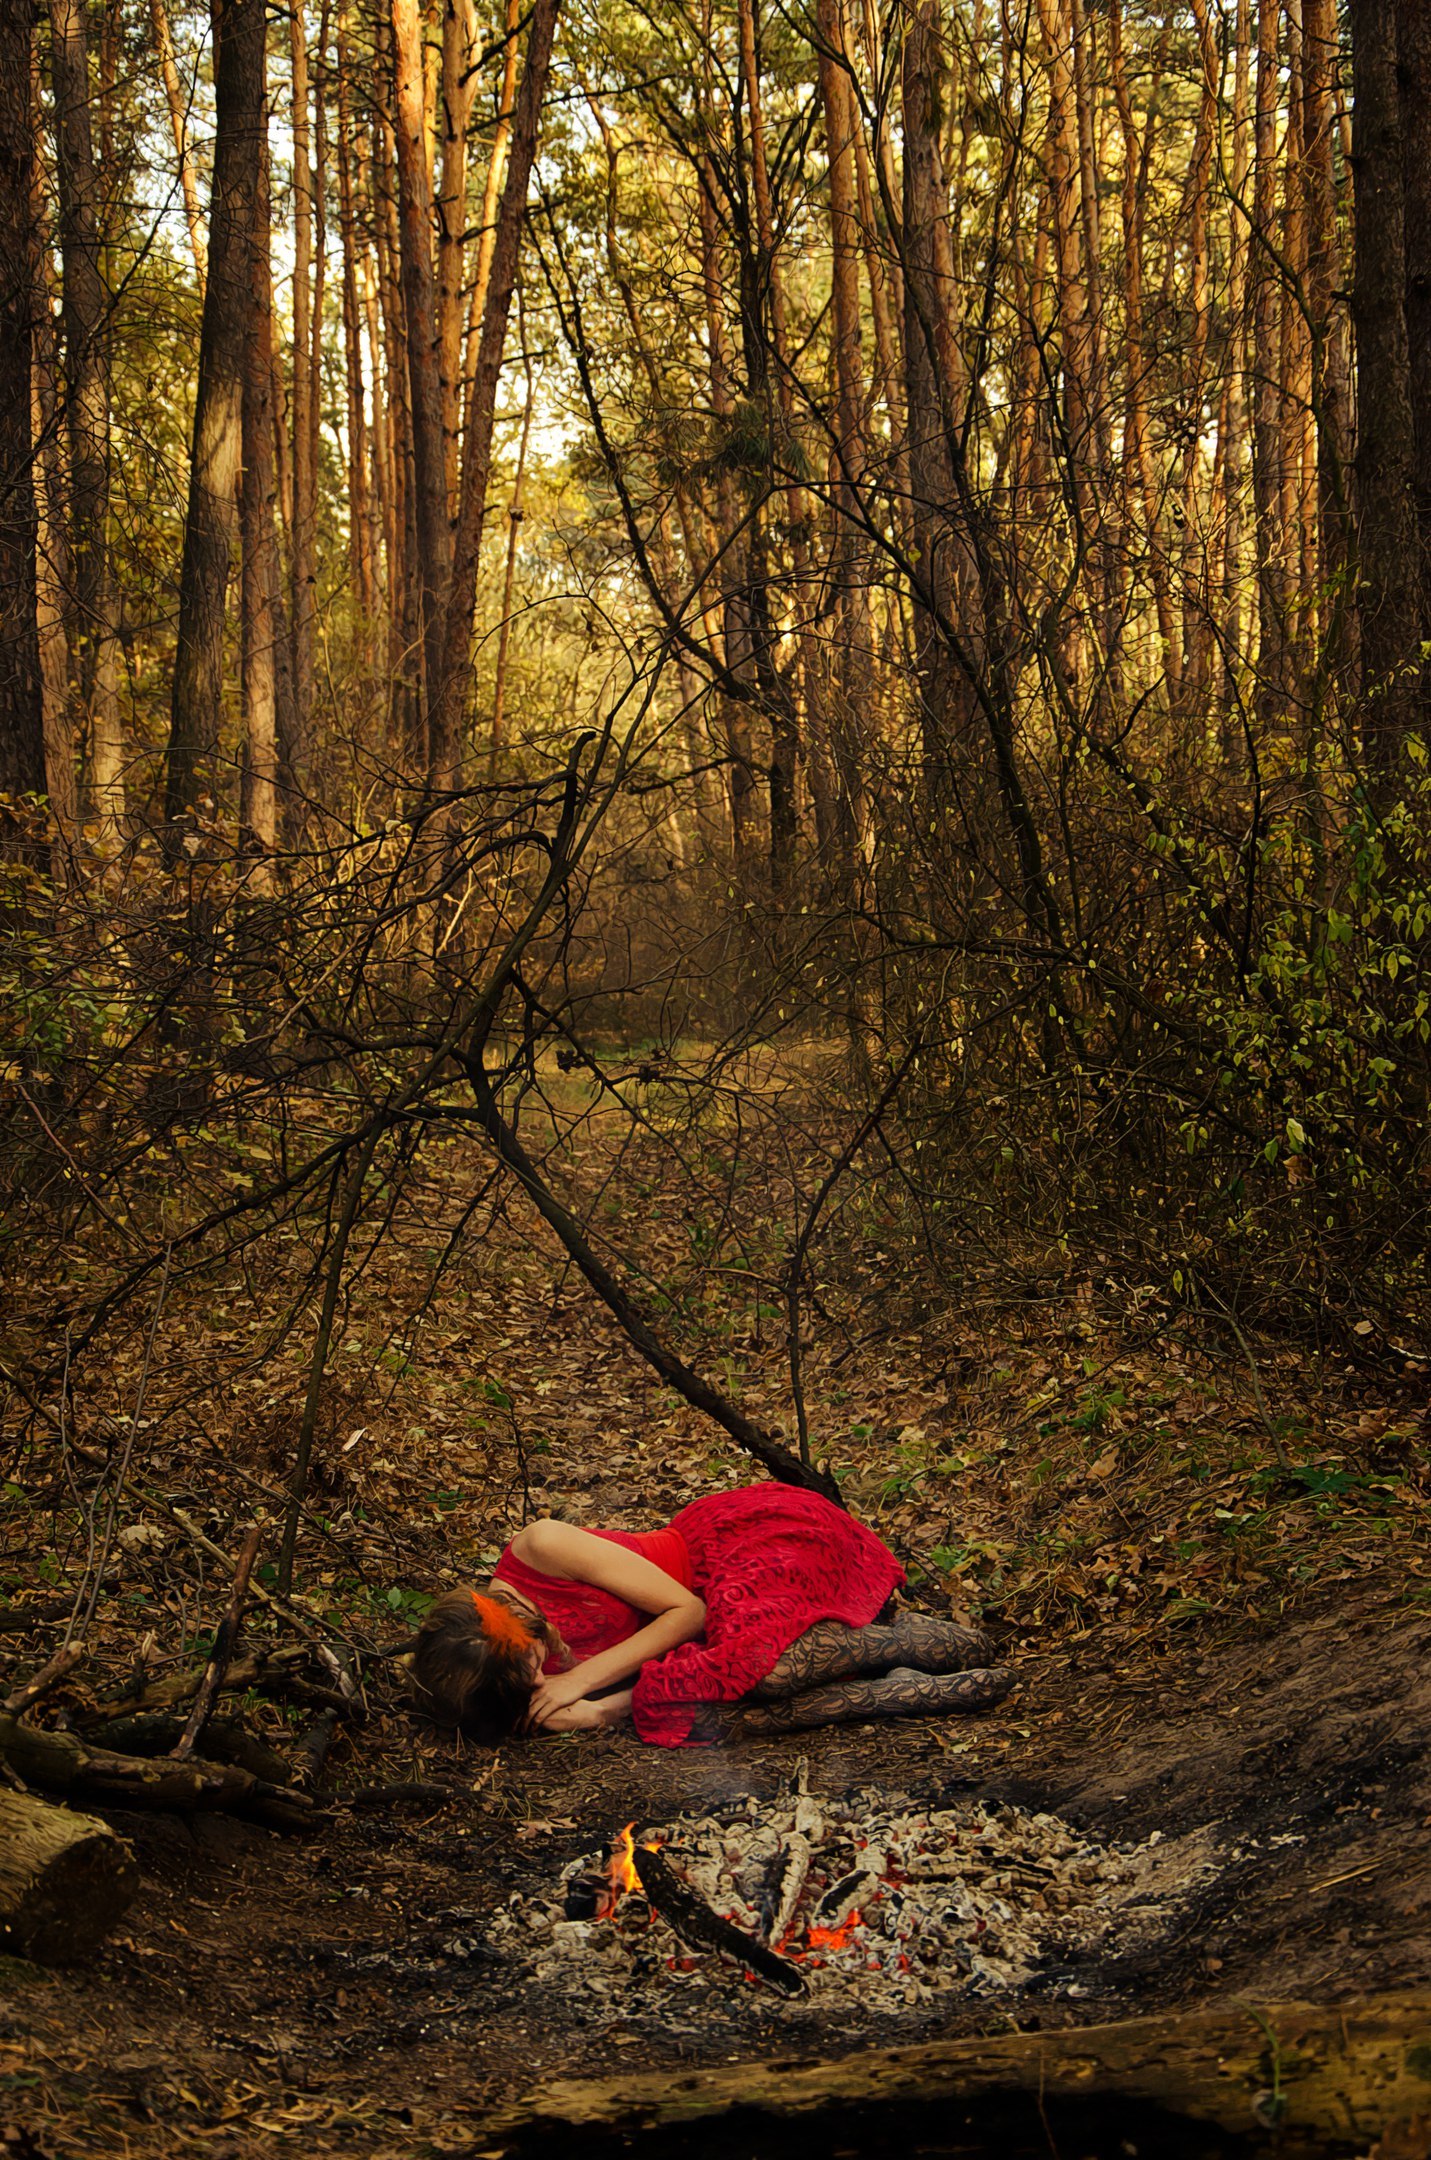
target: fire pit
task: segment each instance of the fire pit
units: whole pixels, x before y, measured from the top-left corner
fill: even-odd
[[[1117,1845],[1099,1843],[1053,1815],[977,1799],[932,1808],[907,1794],[866,1787],[842,1799],[811,1794],[802,1769],[785,1799],[623,1830],[613,1849],[574,1860],[548,1894],[516,1894],[492,1919],[494,1945],[528,1965],[536,1981],[574,1999],[614,1995],[624,2006],[669,2004],[672,1989],[730,1997],[755,1989],[790,2015],[827,2014],[844,2003],[895,2013],[957,1998],[1023,1993],[1078,1998],[1092,1960],[1142,1949],[1168,1931],[1191,1890],[1212,1870],[1211,1833]]]

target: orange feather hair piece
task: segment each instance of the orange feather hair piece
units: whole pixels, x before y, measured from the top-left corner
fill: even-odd
[[[530,1632],[520,1619],[502,1602],[480,1594],[474,1591],[471,1595],[483,1632],[494,1646],[511,1650],[520,1650],[530,1646],[532,1639]]]

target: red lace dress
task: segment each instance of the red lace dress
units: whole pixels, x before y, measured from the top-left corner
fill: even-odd
[[[771,1483],[708,1496],[683,1509],[665,1530],[647,1533],[595,1532],[652,1561],[703,1599],[708,1611],[703,1636],[643,1665],[634,1685],[632,1722],[647,1743],[670,1747],[697,1744],[692,1731],[700,1705],[738,1701],[762,1680],[790,1645],[821,1620],[862,1627],[873,1621],[905,1574],[878,1537],[823,1497],[802,1489]],[[637,1632],[650,1617],[596,1586],[544,1575],[515,1558],[508,1547],[493,1574],[530,1599],[561,1634],[577,1664]]]

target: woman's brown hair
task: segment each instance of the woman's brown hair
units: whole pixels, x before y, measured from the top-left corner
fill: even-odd
[[[451,1718],[466,1736],[491,1745],[517,1731],[526,1715],[534,1685],[529,1654],[534,1645],[559,1651],[564,1648],[554,1630],[536,1612],[513,1613],[513,1628],[488,1632],[474,1590],[452,1590],[436,1600],[421,1624],[413,1654],[413,1673],[438,1713]]]

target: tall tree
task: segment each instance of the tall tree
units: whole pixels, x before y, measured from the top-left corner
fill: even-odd
[[[467,190],[467,146],[478,75],[474,60],[475,16],[472,0],[443,0],[439,110],[441,161],[436,206],[438,236],[437,299],[437,338],[443,409],[445,483],[449,504],[455,506],[459,474],[458,457],[463,336],[463,276],[466,251]]]
[[[1362,654],[1363,738],[1369,768],[1380,787],[1392,782],[1404,740],[1418,712],[1422,602],[1414,480],[1415,453],[1407,315],[1403,130],[1397,67],[1397,12],[1383,0],[1351,0],[1356,147],[1354,312],[1358,355],[1358,606]]]
[[[937,0],[915,0],[907,15],[902,56],[903,169],[902,202],[903,279],[906,313],[904,339],[911,503],[908,518],[915,570],[914,645],[926,782],[941,821],[958,806],[956,771],[968,758],[968,733],[976,714],[972,670],[977,664],[977,601],[959,459],[967,392],[957,332],[957,299],[949,224],[950,205],[943,156],[942,68]],[[962,667],[947,642],[954,627],[968,639]]]
[[[32,474],[32,203],[34,144],[30,106],[32,11],[30,0],[13,0],[0,10],[0,797],[43,792],[46,780],[35,574],[37,516]]]
[[[171,822],[184,818],[216,784],[223,704],[225,605],[234,549],[241,453],[242,404],[249,322],[251,257],[259,187],[264,121],[265,0],[224,0],[215,25],[215,129],[207,276],[201,330],[188,502],[185,522],[165,795],[165,813]]]
[[[80,689],[89,729],[92,795],[104,836],[113,841],[125,808],[124,757],[119,718],[117,621],[108,533],[111,449],[107,354],[109,302],[103,270],[97,175],[91,125],[91,88],[82,0],[51,0],[50,19],[60,217],[66,408],[70,446],[71,560],[79,633]]]
[[[1414,483],[1421,544],[1422,636],[1431,636],[1431,11],[1422,0],[1397,0],[1398,71],[1403,144],[1406,305],[1414,454]]]
[[[1312,399],[1317,431],[1319,540],[1333,664],[1345,659],[1350,612],[1344,587],[1351,546],[1350,487],[1350,367],[1344,311],[1339,294],[1342,274],[1333,147],[1335,117],[1332,87],[1338,54],[1335,0],[1303,0],[1303,144],[1307,231],[1307,316],[1312,342]]]
[[[447,496],[441,374],[432,247],[433,211],[426,128],[423,23],[417,0],[391,0],[394,67],[393,109],[396,140],[401,276],[406,325],[406,356],[410,401],[424,685],[423,709],[427,714],[427,765],[430,778],[442,762],[436,751],[433,716],[442,669],[444,611],[451,577],[452,533]]]
[[[534,158],[560,0],[534,0],[521,85],[514,110],[507,169],[498,216],[477,358],[465,405],[460,498],[447,604],[441,631],[437,672],[430,678],[432,697],[429,730],[429,784],[440,790],[454,790],[462,785],[462,717],[468,688],[478,568],[490,473],[498,387],[517,272],[528,189]]]
[[[275,527],[275,495],[272,306],[268,145],[263,141],[249,269],[249,315],[242,403],[241,574],[241,682],[244,728],[244,755],[240,826],[247,841],[262,856],[272,852],[278,833],[279,582],[280,570]]]
[[[34,478],[37,514],[36,583],[45,748],[46,784],[52,811],[63,831],[72,828],[78,808],[73,714],[71,710],[69,644],[65,619],[65,596],[70,584],[61,433],[61,400],[52,299],[52,261],[42,175],[37,157],[33,172],[32,219],[33,350],[32,355],[32,438],[37,450]],[[32,109],[36,140],[40,140],[41,108],[38,66],[32,67]]]
[[[293,504],[290,552],[290,615],[296,739],[289,756],[293,764],[301,762],[311,728],[314,676],[316,485],[314,417],[317,393],[313,360],[313,267],[314,210],[308,40],[304,0],[293,0],[290,12],[293,165],[293,325],[290,408]]]
[[[355,142],[352,120],[347,4],[340,5],[337,28],[337,144],[349,495],[348,510],[350,567],[359,607],[366,617],[372,614],[375,600],[368,481],[368,449],[364,381],[362,321],[359,299],[360,242],[356,221],[354,173]]]
[[[1276,211],[1280,0],[1257,0],[1257,57],[1254,98],[1254,144],[1251,279],[1251,368],[1253,387],[1253,485],[1259,608],[1258,680],[1259,710],[1268,722],[1281,711],[1286,692],[1287,608],[1281,480],[1282,448],[1278,387],[1281,302]]]
[[[151,20],[165,88],[191,250],[198,275],[202,279],[205,273],[206,249],[198,187],[175,51],[165,0],[151,0]]]
[[[831,436],[831,584],[834,596],[831,681],[834,706],[832,730],[839,784],[840,848],[848,864],[857,844],[863,788],[861,728],[869,713],[870,626],[864,550],[860,536],[860,494],[864,473],[863,415],[864,399],[859,277],[861,255],[854,139],[858,124],[841,0],[817,0],[818,71],[825,137],[829,197],[834,391]]]

